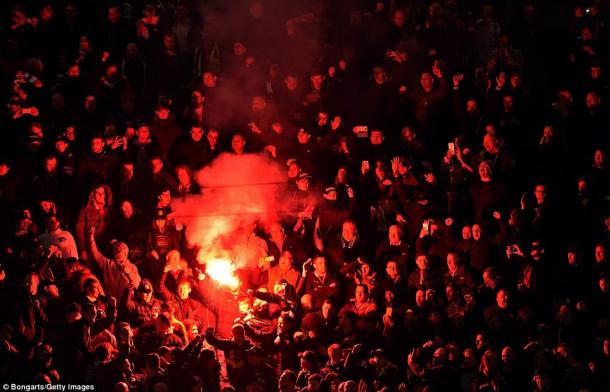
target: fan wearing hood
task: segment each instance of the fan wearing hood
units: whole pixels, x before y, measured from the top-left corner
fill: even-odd
[[[124,243],[113,239],[110,243],[113,255],[111,260],[100,253],[97,247],[95,236],[95,228],[91,227],[89,231],[89,238],[92,258],[100,269],[102,274],[102,279],[107,295],[117,298],[121,298],[126,289],[131,286],[136,287],[140,285],[141,279],[136,266],[129,261],[128,257],[129,251],[128,246]]]

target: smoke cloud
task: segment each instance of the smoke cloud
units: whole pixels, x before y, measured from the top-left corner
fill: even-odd
[[[252,253],[257,250],[246,244],[256,222],[266,225],[278,219],[287,204],[282,199],[283,191],[287,178],[281,167],[264,156],[251,154],[245,155],[222,154],[209,166],[195,173],[195,180],[202,188],[202,195],[194,195],[175,201],[174,206],[176,223],[186,225],[186,233],[189,244],[200,247],[197,258],[198,262],[203,264],[208,260],[222,258],[230,258],[236,263],[235,268],[249,267],[258,262],[258,255]]]

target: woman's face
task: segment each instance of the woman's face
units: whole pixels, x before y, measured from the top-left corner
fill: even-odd
[[[367,264],[362,264],[361,268],[361,272],[362,276],[368,276],[370,273],[370,266]]]

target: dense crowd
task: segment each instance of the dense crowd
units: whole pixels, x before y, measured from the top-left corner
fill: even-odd
[[[143,1],[5,0],[0,3],[2,134],[0,160],[0,381],[27,384],[88,383],[100,391],[574,391],[610,391],[610,180],[607,70],[610,58],[610,9],[607,1],[340,0]],[[174,201],[211,191],[197,182],[195,174],[220,155],[257,154],[286,171],[285,200],[290,206],[270,224],[254,223],[234,234],[235,243],[247,250],[252,267],[238,271],[241,287],[218,286],[197,259],[198,246],[175,216]]]

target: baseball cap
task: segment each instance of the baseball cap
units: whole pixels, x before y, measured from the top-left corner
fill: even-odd
[[[312,178],[312,176],[310,174],[303,172],[304,173],[300,173],[297,178],[299,179],[297,180],[306,180],[304,179],[311,180]]]

